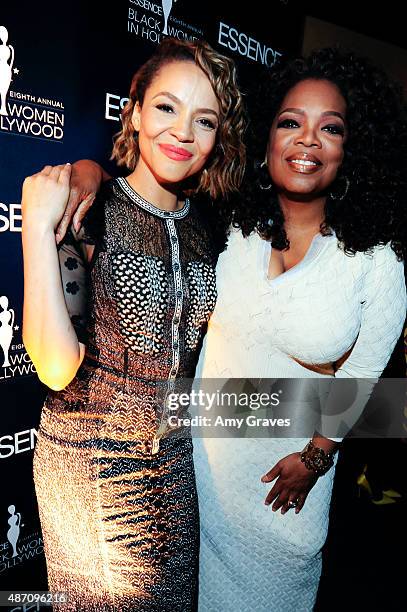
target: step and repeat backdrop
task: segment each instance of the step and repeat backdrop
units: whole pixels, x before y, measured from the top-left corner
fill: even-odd
[[[19,0],[2,4],[0,12],[0,403],[0,590],[23,589],[46,590],[46,574],[42,540],[32,479],[32,460],[42,403],[47,389],[40,383],[22,341],[23,274],[21,240],[21,187],[25,176],[35,173],[47,164],[57,164],[84,158],[95,159],[114,175],[119,173],[109,162],[113,134],[118,130],[121,110],[125,102],[132,75],[153,51],[163,36],[172,36],[185,40],[204,39],[217,49],[233,58],[238,65],[241,84],[247,92],[264,71],[270,70],[281,55],[300,52],[304,17],[285,0],[222,2],[191,0],[119,0],[108,2],[71,0],[68,4],[43,0],[39,3]],[[15,603],[8,610],[36,610],[38,606]]]

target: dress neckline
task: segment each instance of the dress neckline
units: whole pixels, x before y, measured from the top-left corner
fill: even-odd
[[[268,275],[269,264],[272,248],[270,242],[263,240],[259,235],[258,237],[262,244],[260,247],[260,263],[262,271],[262,275],[269,285],[275,286],[285,281],[294,279],[306,269],[311,263],[315,261],[324,248],[333,240],[337,240],[335,232],[331,229],[332,234],[327,236],[323,235],[319,232],[314,236],[303,258],[296,264],[274,278],[270,279]]]
[[[154,215],[166,219],[178,219],[183,218],[188,214],[190,207],[190,202],[188,198],[185,199],[184,205],[181,209],[173,211],[167,211],[160,208],[151,203],[138,194],[124,177],[116,178],[117,183],[124,192],[135,204]]]

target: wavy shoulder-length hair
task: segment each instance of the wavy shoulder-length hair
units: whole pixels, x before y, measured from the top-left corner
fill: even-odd
[[[308,58],[292,59],[277,66],[263,83],[261,89],[253,98],[253,106],[250,110],[251,124],[248,133],[248,163],[240,194],[233,202],[221,204],[223,217],[237,227],[241,228],[245,237],[255,230],[279,250],[288,248],[289,244],[284,227],[284,219],[275,190],[270,184],[270,178],[261,163],[265,157],[271,125],[288,91],[298,83],[307,79],[329,80],[338,87],[346,102],[347,108],[346,117],[348,132],[343,161],[334,184],[329,188],[325,208],[325,218],[320,230],[325,235],[334,230],[341,245],[348,254],[371,251],[375,246],[390,243],[399,260],[405,256],[406,199],[407,195],[407,127],[405,107],[401,87],[391,82],[384,72],[365,59],[339,49],[328,48],[313,52]]]
[[[145,93],[160,70],[169,63],[180,61],[194,62],[207,76],[212,86],[220,107],[220,118],[215,147],[203,171],[198,175],[197,180],[188,182],[189,192],[207,192],[212,199],[225,198],[231,193],[239,189],[244,171],[245,163],[245,145],[243,139],[246,126],[246,118],[242,96],[237,83],[236,69],[233,61],[215,51],[204,41],[188,42],[166,37],[158,46],[154,54],[139,69],[134,75],[131,83],[129,99],[122,112],[122,130],[116,135],[111,159],[115,159],[118,164],[126,167],[131,171],[135,168],[139,155],[138,139],[134,139],[134,128],[132,124],[132,114],[137,101],[142,107]]]

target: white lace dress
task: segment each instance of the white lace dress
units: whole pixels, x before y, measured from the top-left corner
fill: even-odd
[[[271,246],[255,233],[245,240],[239,231],[232,231],[227,250],[221,254],[217,268],[218,301],[210,322],[197,369],[197,378],[270,378],[317,377],[316,373],[304,368],[292,359],[290,354],[306,363],[325,363],[337,360],[354,345],[351,355],[336,373],[336,377],[375,377],[381,374],[400,334],[406,311],[406,297],[403,267],[389,246],[376,248],[371,256],[360,253],[350,258],[339,249],[336,237],[317,235],[300,263],[273,280],[266,279]],[[263,504],[271,485],[261,483],[260,478],[280,459],[303,448],[309,439],[260,439],[204,438],[194,440],[194,453],[201,517],[200,590],[199,612],[307,612],[313,609],[321,570],[321,548],[326,538],[334,468],[318,480],[299,515],[290,510],[284,516]]]

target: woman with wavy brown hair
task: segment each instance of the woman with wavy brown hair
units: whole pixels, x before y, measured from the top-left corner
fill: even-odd
[[[22,207],[25,281],[24,320],[24,342],[42,381],[51,388],[43,408],[34,460],[34,477],[44,541],[50,592],[67,592],[69,600],[63,610],[133,610],[185,612],[193,608],[196,592],[198,549],[198,509],[190,435],[168,436],[168,396],[194,374],[203,331],[216,302],[215,267],[218,253],[207,213],[190,196],[202,191],[214,198],[225,197],[238,187],[243,171],[245,151],[242,142],[244,119],[233,63],[202,42],[189,43],[166,39],[134,76],[123,116],[123,127],[115,142],[113,157],[130,170],[129,176],[106,182],[78,236],[72,230],[57,251],[54,232],[62,217],[69,195],[70,166],[49,167],[24,182]],[[80,306],[87,299],[87,323],[83,322]],[[89,296],[81,276],[86,268]]]

